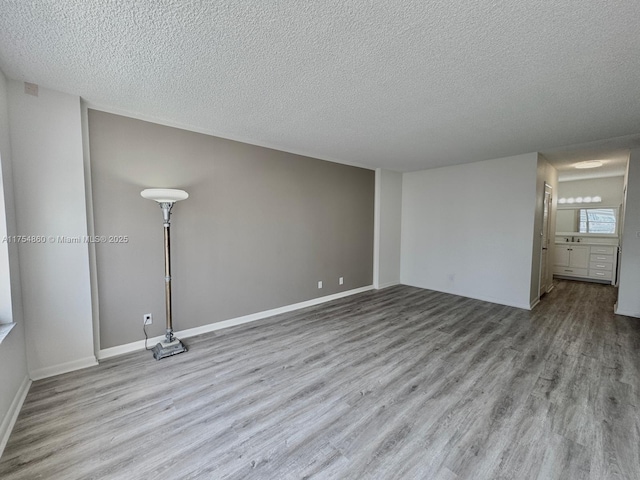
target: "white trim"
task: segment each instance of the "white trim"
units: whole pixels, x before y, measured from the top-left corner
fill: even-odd
[[[615,308],[614,312],[616,315],[620,315],[629,317],[640,318],[640,314],[637,312],[628,312],[616,309]]]
[[[379,284],[377,288],[378,289],[382,289],[398,285],[402,284],[398,281],[391,281],[393,282],[388,282],[384,284]]]
[[[375,182],[374,205],[374,224],[373,267],[373,286],[376,290],[380,288],[379,280],[380,272],[380,246],[381,212],[381,195],[382,173],[381,168],[375,168]]]
[[[43,368],[34,370],[29,372],[30,378],[34,381],[70,372],[98,365],[98,363],[95,356],[91,356],[85,358]]]
[[[32,382],[28,376],[25,377],[16,394],[0,426],[0,457],[1,457],[17,419],[20,411],[25,400]]]
[[[221,329],[239,325],[281,314],[320,304],[364,292],[369,291],[374,289],[373,284],[368,286],[362,287],[298,303],[222,321],[193,328],[174,332],[178,338],[187,338]],[[141,340],[118,346],[102,349],[98,353],[98,359],[101,360],[137,351],[144,350],[145,344],[145,340]],[[148,339],[148,345],[152,347],[156,343],[164,339],[164,335]]]
[[[538,298],[533,301],[532,301],[530,305],[529,310],[533,310],[540,302],[540,298]]]
[[[0,344],[1,344],[3,340],[7,337],[10,331],[16,326],[15,322],[11,323],[0,323]]]

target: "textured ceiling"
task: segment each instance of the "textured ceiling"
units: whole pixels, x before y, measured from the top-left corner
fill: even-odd
[[[8,77],[79,95],[93,105],[139,115],[224,137],[335,161],[407,171],[487,159],[640,133],[640,4],[637,0],[580,2],[573,0],[492,0],[379,0],[272,1],[120,0],[0,0],[0,68]]]
[[[576,145],[571,145],[548,151],[540,152],[558,171],[560,181],[568,181],[617,176],[625,176],[629,155],[629,148],[640,148],[640,134],[636,134]],[[575,169],[576,163],[598,160],[603,163],[602,167],[587,169]]]

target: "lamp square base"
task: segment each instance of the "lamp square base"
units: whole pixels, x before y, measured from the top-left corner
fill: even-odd
[[[188,351],[186,347],[178,338],[169,343],[165,342],[161,342],[157,344],[151,350],[155,359],[158,360],[181,353]]]

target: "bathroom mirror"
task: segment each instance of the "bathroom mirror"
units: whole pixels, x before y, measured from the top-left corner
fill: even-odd
[[[561,235],[566,234],[574,235],[578,234],[585,235],[617,235],[618,231],[618,213],[619,209],[616,207],[573,207],[569,208],[558,208],[556,222],[556,233]]]

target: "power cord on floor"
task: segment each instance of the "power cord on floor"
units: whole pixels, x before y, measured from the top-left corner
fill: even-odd
[[[143,322],[143,331],[145,338],[145,350],[150,351],[148,350],[152,350],[152,348],[148,348],[147,345],[148,338],[146,330],[146,323]]]

